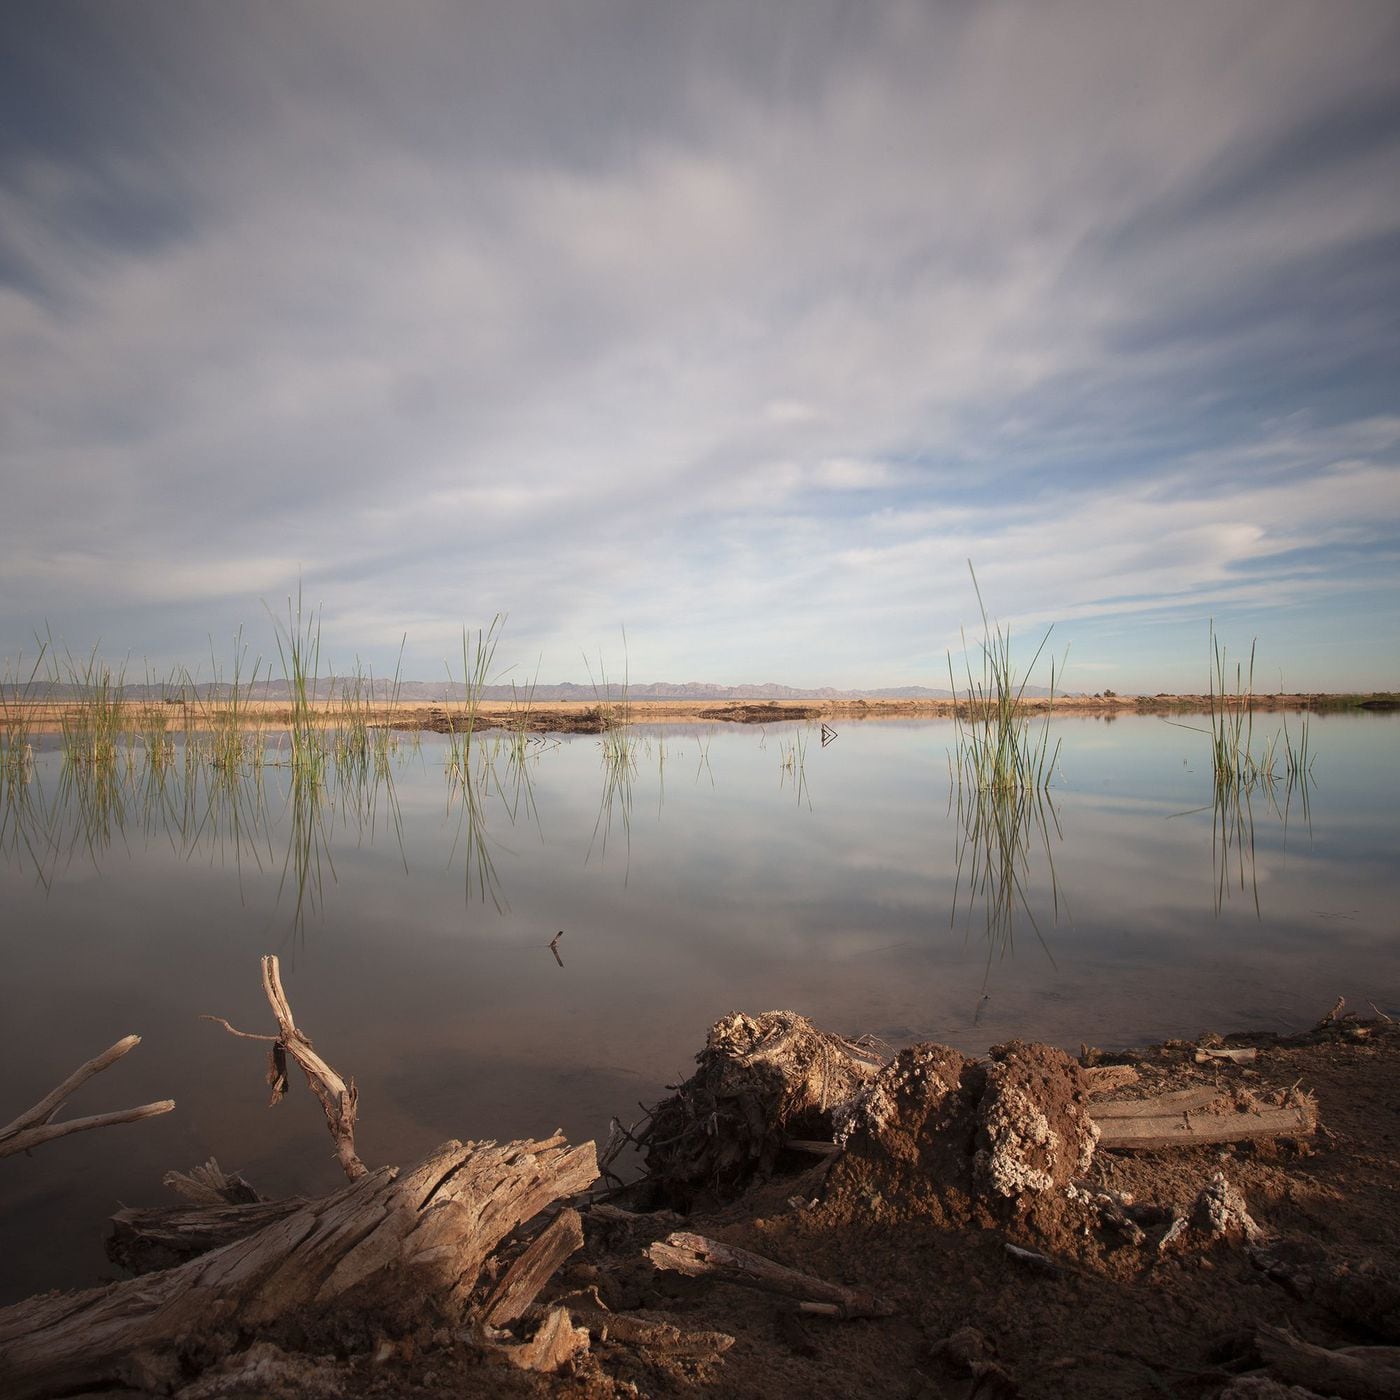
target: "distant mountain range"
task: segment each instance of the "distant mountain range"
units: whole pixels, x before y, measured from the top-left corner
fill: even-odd
[[[725,685],[698,682],[676,683],[668,682],[634,683],[625,689],[615,682],[605,687],[564,682],[527,687],[500,685],[485,686],[481,698],[500,701],[530,695],[534,701],[596,703],[599,699],[646,701],[660,700],[707,701],[949,699],[949,689],[910,685],[871,689],[797,688],[776,683]],[[467,696],[463,682],[402,681],[396,689],[400,700],[460,702]],[[325,700],[356,692],[370,696],[370,683],[364,679],[330,676],[317,679],[314,698]],[[126,684],[121,691],[125,699],[180,699],[183,687],[176,684]],[[287,681],[273,679],[244,690],[245,695],[258,700],[285,701],[291,698]],[[78,683],[35,685],[27,692],[32,699],[76,698],[86,692]],[[210,699],[226,698],[231,687],[210,682],[183,688],[190,695]],[[372,697],[382,702],[391,699],[395,691],[391,682],[375,678]],[[1024,693],[1029,697],[1042,697],[1049,693],[1045,687],[1027,685]]]

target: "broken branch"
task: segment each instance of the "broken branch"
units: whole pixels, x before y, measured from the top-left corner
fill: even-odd
[[[141,1043],[140,1036],[130,1034],[78,1068],[39,1102],[0,1130],[0,1158],[26,1151],[44,1143],[69,1134],[101,1127],[142,1120],[169,1112],[175,1107],[174,1100],[159,1101],[133,1108],[92,1115],[59,1123],[50,1121],[78,1088]]]
[[[296,1025],[291,1008],[280,980],[280,967],[277,955],[265,955],[261,961],[263,989],[279,1026],[277,1037],[239,1031],[221,1017],[207,1015],[237,1037],[271,1042],[269,1081],[273,1088],[271,1104],[279,1102],[286,1089],[286,1057],[289,1053],[303,1069],[310,1087],[322,1105],[340,1164],[349,1180],[354,1181],[366,1174],[367,1169],[355,1151],[354,1129],[357,1113],[357,1092],[353,1080],[346,1082],[314,1049],[311,1041]]]
[[[803,1303],[835,1304],[839,1318],[891,1316],[895,1311],[893,1304],[864,1290],[845,1287],[783,1266],[756,1253],[687,1232],[676,1232],[650,1246],[645,1254],[658,1269],[676,1271],[692,1277],[709,1277],[798,1299]]]

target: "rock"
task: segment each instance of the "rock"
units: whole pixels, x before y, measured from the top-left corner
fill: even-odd
[[[1217,1171],[1207,1185],[1200,1192],[1191,1210],[1190,1223],[1193,1228],[1213,1238],[1243,1239],[1252,1242],[1262,1239],[1265,1233],[1249,1215],[1243,1194],[1227,1180],[1223,1172]]]

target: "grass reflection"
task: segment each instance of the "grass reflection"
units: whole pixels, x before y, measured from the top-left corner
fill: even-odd
[[[960,910],[968,933],[980,919],[988,966],[1013,951],[1017,924],[1024,918],[1053,966],[1054,959],[1035,913],[1031,892],[1036,878],[1035,862],[1042,857],[1050,886],[1050,909],[1054,922],[1058,923],[1063,902],[1056,875],[1051,834],[1056,844],[1063,839],[1055,806],[1045,787],[985,788],[955,782],[951,785],[950,808],[956,803],[954,882],[950,926],[956,926]]]
[[[1229,684],[1230,671],[1225,650],[1210,624],[1209,729],[1170,722],[1210,737],[1212,803],[1182,815],[1211,811],[1215,911],[1218,915],[1234,889],[1251,894],[1257,918],[1262,917],[1256,867],[1254,804],[1256,797],[1281,824],[1286,835],[1295,801],[1311,833],[1311,795],[1313,762],[1308,713],[1304,711],[1297,732],[1290,731],[1286,714],[1278,731],[1262,737],[1256,747],[1254,728],[1254,692],[1255,644],[1251,645],[1247,671],[1242,663],[1235,663],[1233,691]]]

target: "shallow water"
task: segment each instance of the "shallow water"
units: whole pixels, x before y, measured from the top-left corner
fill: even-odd
[[[975,881],[966,819],[950,796],[947,721],[850,723],[824,748],[817,726],[637,730],[634,770],[610,785],[600,743],[587,735],[531,744],[523,767],[479,747],[475,826],[444,773],[445,741],[402,747],[381,776],[335,782],[313,802],[277,767],[230,793],[170,780],[158,792],[137,768],[108,793],[64,785],[61,754],[40,751],[22,803],[8,806],[0,833],[0,902],[6,969],[0,989],[0,1119],[36,1101],[78,1063],[130,1031],[145,1043],[79,1093],[70,1115],[173,1096],[178,1110],[158,1120],[69,1138],[0,1164],[0,1300],[111,1276],[99,1241],[116,1205],[162,1203],[161,1174],[215,1156],[270,1195],[331,1190],[339,1179],[319,1109],[300,1083],[276,1111],[266,1110],[262,1046],[232,1038],[199,1014],[218,1013],[248,1031],[273,1029],[259,986],[258,954],[278,952],[293,1010],[322,1053],[360,1086],[359,1150],[367,1162],[408,1161],[447,1137],[605,1136],[612,1115],[629,1121],[687,1071],[710,1023],[725,1011],[790,1007],[835,1030],[901,1042],[936,1038],[973,1053],[1011,1037],[1116,1046],[1216,1029],[1292,1029],[1314,1021],[1338,995],[1396,1013],[1400,998],[1400,716],[1315,718],[1311,788],[1260,792],[1218,828],[1204,736],[1152,717],[1056,720],[1061,755],[1047,802],[1012,833],[1014,873]]]

